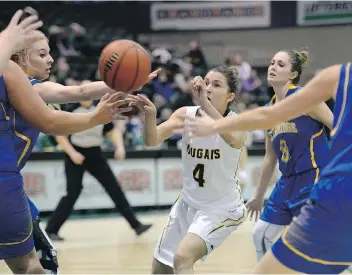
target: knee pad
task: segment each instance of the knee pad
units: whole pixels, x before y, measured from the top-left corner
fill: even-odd
[[[262,252],[264,255],[266,251],[270,249],[272,244],[283,230],[286,227],[283,225],[279,225],[271,224],[267,222],[260,220],[256,223],[252,233],[253,239],[256,249],[257,252]]]
[[[59,274],[58,267],[57,252],[55,248],[50,240],[43,227],[41,226],[39,217],[37,219],[33,221],[33,239],[34,237],[35,248],[39,255],[41,265],[42,265],[44,269],[49,271],[52,274]]]

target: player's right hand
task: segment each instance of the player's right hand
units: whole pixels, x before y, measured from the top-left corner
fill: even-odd
[[[248,215],[250,218],[251,221],[253,217],[253,214],[255,214],[255,221],[257,221],[260,216],[264,203],[264,198],[262,197],[252,197],[251,199],[247,201],[246,206],[248,211]]]
[[[103,96],[100,101],[96,108],[92,113],[94,125],[106,124],[116,119],[127,119],[127,117],[120,115],[125,112],[129,112],[133,109],[131,107],[127,107],[128,102],[126,99],[125,93],[121,92],[117,92],[115,93],[108,93]]]
[[[32,31],[39,28],[43,25],[43,21],[38,21],[38,15],[32,15],[24,19],[23,21],[19,22],[21,17],[23,13],[23,10],[18,10],[13,16],[9,24],[0,34],[0,39],[3,39],[9,43],[11,43],[12,48],[13,48],[12,52],[15,53],[18,49],[18,48],[25,44],[30,44],[42,37],[40,33]]]
[[[157,112],[156,107],[145,95],[139,94],[137,95],[129,95],[126,100],[129,102],[128,106],[134,106],[138,108],[139,110],[148,114],[156,114]]]
[[[85,157],[80,153],[76,151],[77,152],[73,152],[70,156],[70,158],[74,164],[78,165],[82,165],[85,159]]]

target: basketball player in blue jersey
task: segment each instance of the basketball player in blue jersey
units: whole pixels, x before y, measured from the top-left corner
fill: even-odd
[[[34,249],[32,218],[27,198],[23,186],[23,181],[19,167],[19,159],[16,153],[17,147],[14,136],[22,136],[16,129],[16,118],[25,117],[29,124],[44,132],[59,135],[67,135],[110,122],[114,119],[115,114],[120,106],[126,104],[126,100],[117,100],[123,95],[119,93],[112,95],[108,94],[102,98],[98,106],[98,110],[84,114],[75,114],[52,110],[48,108],[32,87],[26,76],[18,65],[10,60],[0,79],[0,150],[0,223],[7,226],[0,226],[0,260],[4,259],[14,273],[44,273],[43,269],[40,265]],[[25,139],[26,143],[25,149],[30,146],[30,139]],[[9,116],[14,114],[13,110],[18,111],[19,115]],[[26,155],[22,153],[20,157]]]
[[[351,63],[329,67],[319,72],[306,86],[296,93],[269,107],[265,107],[246,112],[235,117],[214,120],[202,113],[203,117],[197,118],[188,118],[186,124],[187,131],[193,136],[204,136],[220,133],[259,129],[270,129],[281,123],[295,118],[307,113],[323,102],[331,98],[335,99],[333,128],[331,132],[331,145],[328,162],[322,170],[318,181],[313,188],[308,201],[302,208],[300,213],[291,223],[280,238],[265,255],[256,267],[254,273],[268,274],[279,273],[337,274],[343,272],[352,262],[352,240],[350,236],[352,229],[352,184],[352,148],[351,144],[352,132],[352,76]]]
[[[19,159],[15,152],[14,136],[22,136],[16,129],[16,118],[25,117],[29,124],[44,132],[59,135],[67,135],[110,122],[115,118],[115,114],[122,111],[119,106],[126,104],[126,100],[119,100],[123,95],[122,93],[108,94],[103,97],[98,106],[93,112],[84,114],[75,114],[58,111],[54,111],[47,107],[43,101],[34,90],[23,71],[14,61],[9,61],[3,70],[3,74],[0,78],[0,101],[1,105],[0,120],[0,222],[3,226],[0,227],[0,259],[4,259],[14,273],[43,273],[44,271],[39,262],[35,252],[32,231],[32,220],[27,198],[23,186],[23,181],[18,167]],[[30,142],[26,139],[26,148],[30,146]],[[19,113],[14,116],[9,116],[14,114],[14,110]]]
[[[60,107],[57,103],[67,103],[90,100],[99,99],[112,90],[102,81],[95,82],[77,86],[65,86],[52,82],[48,81],[41,83],[41,80],[48,79],[53,60],[50,54],[48,40],[42,32],[35,31],[41,37],[34,42],[25,44],[10,58],[19,65],[28,76],[30,82],[35,90],[44,101],[56,109]],[[16,127],[15,150],[18,157],[18,169],[21,170],[26,163],[34,147],[40,131],[32,127],[14,111],[10,117],[14,117],[14,127]],[[58,272],[58,264],[56,258],[56,251],[46,233],[40,228],[39,211],[35,206],[33,202],[29,200],[33,222],[33,231],[37,250],[41,250],[41,262],[43,267],[54,272]],[[155,78],[160,70],[156,70],[149,75],[149,80]]]
[[[254,196],[246,203],[251,219],[255,214],[255,221],[262,210],[264,202],[264,196],[278,161],[279,169],[282,175],[276,184],[253,231],[253,237],[258,262],[268,249],[269,250],[274,240],[292,220],[296,216],[300,213],[301,208],[309,197],[311,190],[327,160],[325,156],[328,152],[327,136],[324,125],[330,129],[333,121],[333,114],[324,102],[307,113],[297,118],[283,123],[268,131],[266,141],[266,151],[257,187]],[[304,51],[283,50],[276,53],[272,59],[268,68],[267,81],[274,88],[275,94],[268,105],[272,105],[286,97],[290,96],[300,89],[297,85],[300,80],[302,72],[308,58],[308,53]]]

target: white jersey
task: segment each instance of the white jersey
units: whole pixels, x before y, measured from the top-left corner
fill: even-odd
[[[238,149],[234,148],[227,144],[219,134],[207,137],[194,138],[190,141],[183,137],[182,146],[182,158],[184,175],[183,176],[183,187],[180,195],[185,202],[194,208],[206,210],[228,208],[235,207],[243,203],[240,187],[236,175],[238,168],[242,150],[243,148]],[[187,116],[195,116],[200,106],[187,107]],[[229,112],[228,116],[237,114],[233,112]]]

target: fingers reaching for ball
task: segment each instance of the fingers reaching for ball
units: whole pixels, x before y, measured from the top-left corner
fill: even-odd
[[[137,107],[140,111],[151,114],[156,114],[156,108],[155,106],[146,96],[141,94],[136,94],[138,95],[127,95],[129,96],[125,99],[128,101],[128,106],[133,106]]]

